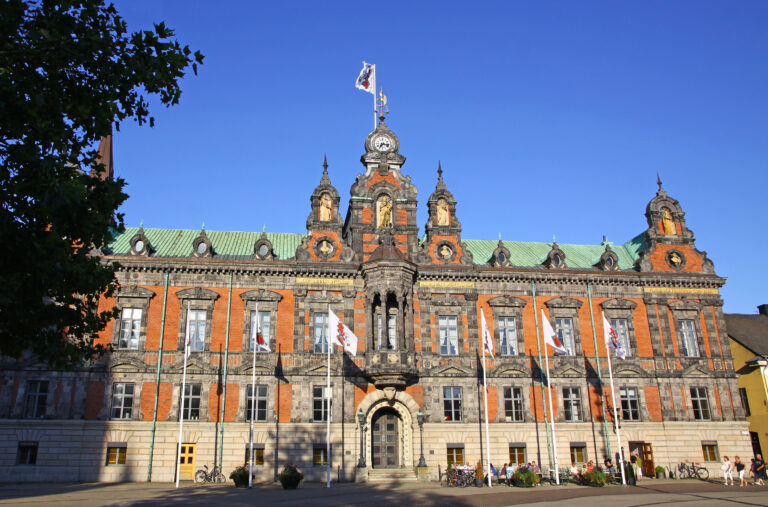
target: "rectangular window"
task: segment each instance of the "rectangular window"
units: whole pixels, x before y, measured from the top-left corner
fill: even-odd
[[[745,416],[747,417],[751,416],[751,412],[750,410],[749,403],[747,395],[746,390],[745,388],[739,388],[739,393],[745,412]]]
[[[327,353],[328,349],[328,339],[327,335],[328,325],[328,314],[317,312],[313,314],[313,353]]]
[[[693,320],[679,320],[679,335],[681,350],[681,355],[689,357],[700,357],[696,332]]]
[[[319,446],[321,445],[317,445],[313,447],[313,466],[324,466],[328,464],[327,455],[327,449],[325,445]]]
[[[27,386],[25,398],[25,409],[24,413],[26,418],[41,418],[45,416],[48,391],[48,381],[31,380],[27,382]]]
[[[575,464],[584,464],[587,460],[586,447],[585,443],[579,442],[575,443],[570,443],[570,452],[571,462]]]
[[[138,349],[139,338],[141,326],[141,320],[142,310],[138,308],[124,308],[121,313],[120,328],[118,346],[119,349],[135,350]]]
[[[499,317],[497,321],[499,336],[500,355],[517,355],[517,344],[516,321],[514,317]]]
[[[716,462],[720,461],[717,441],[702,441],[702,447],[703,457],[704,461]]]
[[[266,421],[267,405],[267,385],[255,385],[255,398],[252,393],[252,386],[248,384],[247,388],[246,417],[246,421],[250,421],[253,414],[254,421]]]
[[[444,421],[462,421],[462,391],[461,387],[443,387],[444,401]]]
[[[576,350],[573,329],[573,323],[571,318],[555,318],[555,325],[557,334],[560,341],[568,353],[565,355],[574,356]]]
[[[184,420],[199,420],[200,416],[201,394],[201,384],[186,384],[184,389],[183,404],[183,416]]]
[[[17,464],[22,465],[35,465],[37,456],[38,446],[38,442],[19,442],[18,446],[17,457]]]
[[[254,466],[264,466],[264,448],[262,443],[258,445],[254,444],[253,451]],[[250,466],[250,446],[246,444],[245,453],[245,464]]]
[[[578,422],[582,420],[580,396],[580,389],[577,387],[564,387],[563,392],[564,416],[566,421],[573,422]]]
[[[690,389],[693,412],[695,420],[710,420],[710,413],[708,400],[707,389],[703,387],[692,387]]]
[[[323,386],[313,386],[313,420],[316,422],[323,422],[327,421],[328,415],[332,407],[332,388],[326,394],[327,387]]]
[[[521,422],[525,421],[524,420],[522,388],[518,387],[504,387],[504,403],[505,417],[506,421]]]
[[[194,310],[190,309],[188,312],[187,333],[187,337],[189,344],[190,351],[195,352],[204,351],[205,347],[206,324],[207,316],[207,312],[204,310]]]
[[[114,383],[112,393],[112,408],[111,419],[131,419],[134,393],[134,383]]]
[[[254,351],[254,347],[256,347],[256,353],[268,352],[271,322],[271,311],[261,312],[251,311],[251,333],[249,347],[249,351]],[[259,334],[261,335],[261,340],[257,339]]]
[[[509,460],[510,464],[515,465],[519,465],[527,463],[526,456],[526,448],[525,444],[519,443],[509,444]]]
[[[621,406],[621,416],[624,421],[640,421],[639,408],[639,400],[637,388],[631,387],[621,387],[619,391]]]
[[[460,465],[464,463],[464,446],[460,444],[448,444],[446,449],[447,453],[447,461],[449,469],[454,463]]]
[[[629,337],[628,324],[627,319],[611,319],[610,322],[611,327],[613,328],[622,347],[625,352],[627,357],[631,356],[630,342]]]
[[[107,466],[114,465],[124,465],[126,461],[127,445],[125,444],[108,444],[107,451],[106,464]]]
[[[397,348],[397,335],[396,328],[397,316],[391,312],[387,317],[387,322],[386,331],[383,327],[383,315],[380,313],[376,315],[377,319],[377,343],[378,349],[387,350],[385,349],[393,350]]]
[[[458,355],[457,316],[438,316],[438,322],[440,353],[443,355]]]

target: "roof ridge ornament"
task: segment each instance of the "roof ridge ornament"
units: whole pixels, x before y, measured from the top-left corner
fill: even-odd
[[[665,196],[667,195],[666,191],[662,188],[662,182],[660,178],[658,171],[657,174],[657,183],[658,187],[657,196]]]
[[[320,183],[322,185],[331,185],[331,182],[328,173],[328,168],[327,157],[324,153],[324,160],[322,166],[323,168],[323,172]]]
[[[438,177],[438,182],[436,186],[436,190],[443,190],[447,188],[443,179],[442,175],[443,171],[441,167],[441,162],[439,159],[438,163],[438,167],[437,171]]]

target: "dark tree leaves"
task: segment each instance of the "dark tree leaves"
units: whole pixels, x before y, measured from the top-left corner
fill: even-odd
[[[130,33],[114,7],[100,0],[38,1],[3,0],[0,7],[0,257],[0,354],[17,359],[28,350],[55,367],[73,367],[106,351],[93,340],[115,314],[114,308],[98,312],[98,299],[116,288],[115,266],[104,263],[100,254],[124,224],[117,209],[126,198],[123,179],[103,178],[104,168],[97,156],[95,143],[125,120],[153,124],[148,101],[152,95],[168,107],[178,102],[181,94],[179,82],[191,66],[195,74],[204,57],[173,39],[174,32],[161,22],[149,30]]]

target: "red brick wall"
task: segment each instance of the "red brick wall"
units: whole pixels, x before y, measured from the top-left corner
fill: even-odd
[[[658,386],[645,386],[645,400],[646,408],[651,416],[651,420],[655,422],[661,422],[663,419],[659,388]]]
[[[234,421],[237,413],[239,402],[239,384],[227,384],[226,389],[225,421],[230,422]],[[211,416],[211,420],[215,421],[219,421],[221,416],[220,412],[220,405],[222,398],[222,394],[219,384],[211,384],[209,391],[209,411]]]
[[[419,385],[406,386],[405,392],[410,395],[419,406],[423,408],[424,404],[423,395],[423,386]],[[357,399],[356,401],[356,407],[357,405]]]
[[[163,421],[167,420],[172,405],[173,389],[173,384],[168,382],[161,382],[159,393],[157,421]],[[143,420],[152,420],[153,416],[156,386],[155,382],[146,382],[142,384],[141,403],[141,411]]]
[[[278,422],[290,422],[291,417],[292,395],[292,386],[288,384],[279,384],[275,391]]]
[[[497,386],[487,386],[488,396],[488,418],[489,422],[496,422],[498,418],[498,407]]]
[[[402,187],[394,177],[392,171],[388,172],[385,176],[378,172],[379,171],[374,171],[371,178],[369,180],[367,186],[369,189],[376,184],[384,181],[389,183],[399,189]]]
[[[693,249],[688,245],[679,245],[657,244],[655,250],[649,257],[653,270],[658,271],[677,271],[670,267],[666,260],[666,256],[669,250],[677,250],[685,255],[685,264],[681,271],[686,272],[700,272],[702,269],[702,261],[699,255],[695,253]]]
[[[90,420],[96,420],[104,402],[105,381],[89,381],[87,388],[85,412],[85,419]]]

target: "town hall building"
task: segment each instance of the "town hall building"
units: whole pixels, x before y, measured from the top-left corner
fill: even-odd
[[[438,470],[452,463],[484,461],[486,440],[481,362],[481,310],[493,335],[495,356],[486,358],[490,461],[496,465],[537,461],[545,470],[553,465],[554,450],[562,467],[617,455],[612,407],[618,408],[624,454],[638,449],[648,475],[658,466],[674,467],[683,460],[700,462],[715,472],[723,455],[750,457],[751,447],[726,330],[720,289],[725,282],[705,253],[697,248],[680,203],[660,186],[646,207],[647,229],[623,244],[578,245],[464,238],[460,208],[439,168],[435,188],[420,204],[428,208],[427,224],[417,224],[418,191],[405,171],[399,139],[382,118],[365,140],[361,171],[352,182],[345,204],[325,165],[317,187],[308,189],[306,232],[286,233],[128,228],[112,242],[103,261],[119,263],[119,290],[100,302],[100,311],[116,306],[120,314],[97,339],[113,347],[112,353],[76,371],[53,371],[32,360],[3,360],[0,376],[0,471],[16,480],[59,481],[172,481],[175,476],[179,417],[184,415],[180,471],[185,480],[204,464],[221,465],[225,474],[247,461],[250,419],[255,418],[254,454],[257,481],[272,481],[285,463],[294,462],[309,480],[324,480],[329,459],[334,481],[438,479]],[[329,307],[359,338],[356,356],[334,347],[331,357],[331,399],[325,397]],[[627,353],[626,360],[614,359],[615,400],[609,386],[602,312],[614,328]],[[544,373],[542,309],[556,331],[567,353],[549,358],[550,379]],[[183,393],[184,348],[188,341],[190,350]],[[556,450],[546,420],[555,415]],[[326,420],[331,417],[330,456],[326,451]],[[250,389],[254,346],[256,383]],[[269,350],[256,344],[258,328]],[[554,414],[549,414],[549,390]]]

